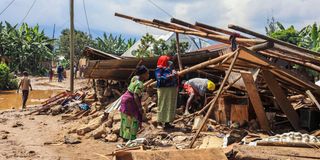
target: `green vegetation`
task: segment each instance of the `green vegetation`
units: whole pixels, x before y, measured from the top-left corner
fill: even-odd
[[[294,26],[290,26],[289,28],[285,28],[279,21],[276,22],[273,17],[271,20],[268,20],[268,25],[266,28],[266,34],[274,38],[291,43],[304,48],[318,52],[320,51],[320,26],[319,26],[315,23],[311,25],[309,25],[305,27],[299,31],[294,28]],[[319,77],[319,73],[313,70],[304,67],[299,65],[296,65],[293,67],[302,71],[306,71],[310,77]]]
[[[17,89],[18,85],[18,81],[15,77],[14,79],[14,75],[10,73],[10,70],[8,66],[4,63],[0,63],[0,90],[6,90],[13,89]]]
[[[53,47],[52,42],[44,33],[44,32],[39,30],[39,26],[37,25],[33,27],[29,27],[25,22],[19,28],[17,25],[13,26],[6,22],[4,25],[1,21],[0,23],[0,57],[6,57],[10,60],[8,64],[12,71],[19,71],[21,72],[25,70],[33,74],[40,75],[45,73],[46,71],[44,67],[46,62],[50,61],[53,56],[52,51]]]
[[[144,35],[141,39],[141,43],[139,45],[137,50],[134,50],[132,54],[137,57],[151,57],[158,56],[166,54],[167,55],[174,55],[176,52],[176,42],[175,40],[171,40],[170,44],[167,44],[163,39],[157,40],[151,35],[147,33],[148,34]],[[188,43],[186,42],[180,42],[180,49],[181,53],[184,53],[188,46]]]
[[[116,55],[121,55],[135,43],[136,41],[135,39],[131,39],[125,40],[121,35],[119,36],[114,36],[111,34],[107,35],[105,32],[101,38],[100,37],[96,38],[96,42],[95,47],[100,50],[105,52],[108,53]]]
[[[93,47],[95,43],[93,39],[87,33],[80,31],[75,30],[74,34],[75,34],[74,38],[75,42],[74,59],[74,64],[77,65],[78,65],[80,57],[81,59],[82,57],[82,53],[84,48],[87,46]],[[63,30],[62,31],[59,40],[57,43],[57,51],[56,49],[57,54],[65,57],[67,61],[64,61],[63,64],[68,66],[70,57],[69,55],[70,51],[70,31],[69,29],[65,29]]]

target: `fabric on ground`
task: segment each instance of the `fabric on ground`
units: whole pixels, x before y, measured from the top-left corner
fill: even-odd
[[[139,127],[139,123],[137,119],[131,116],[127,115],[123,113],[121,113],[121,120],[120,133],[120,137],[121,137],[128,140],[132,140],[136,139],[136,137]]]
[[[158,104],[157,102],[158,108],[158,112],[157,116],[158,122],[166,123],[168,122],[172,122],[174,119],[176,110],[177,100],[177,88],[175,87],[166,87],[162,88],[158,88],[157,90],[158,98]]]

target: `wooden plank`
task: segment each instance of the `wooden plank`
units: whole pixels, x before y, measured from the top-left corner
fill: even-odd
[[[289,101],[283,90],[278,83],[275,77],[270,71],[266,70],[262,70],[262,75],[267,84],[268,87],[271,91],[275,98],[275,99],[284,113],[287,117],[291,124],[295,130],[299,130],[300,129],[299,122],[299,117],[298,115]]]
[[[319,110],[320,110],[320,105],[318,101],[315,97],[311,92],[310,90],[307,90],[306,93],[311,100],[315,103]]]
[[[235,159],[240,160],[272,160],[270,159],[275,160],[275,159],[280,160],[311,160],[320,159],[320,153],[317,148],[311,148],[291,147],[285,147],[265,146],[254,146],[242,145],[238,145],[233,148],[234,149],[234,153],[236,153],[235,158]]]
[[[248,93],[249,97],[250,100],[252,104],[257,117],[260,125],[263,130],[265,130],[269,131],[270,129],[269,123],[265,113],[264,108],[261,101],[260,97],[255,84],[254,81],[252,74],[247,72],[242,72],[241,75]]]
[[[245,122],[249,122],[249,116],[248,109],[248,105],[232,104],[231,107],[231,111],[230,120],[233,122],[239,122],[237,123],[241,124]]]
[[[227,158],[223,152],[222,149],[218,148],[210,148],[206,149],[197,149],[173,150],[175,149],[167,150],[156,150],[144,151],[138,150],[123,152],[120,154],[116,154],[116,159],[127,160],[179,160],[195,160],[193,159],[202,160],[227,160]]]

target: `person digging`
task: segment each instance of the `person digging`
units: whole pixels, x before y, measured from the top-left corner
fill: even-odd
[[[200,97],[203,97],[207,91],[214,91],[215,89],[215,84],[211,81],[207,79],[203,78],[193,78],[183,83],[183,88],[187,93],[189,97],[188,98],[186,105],[184,109],[184,115],[186,115],[190,114],[189,111],[190,107],[193,102],[194,101]]]

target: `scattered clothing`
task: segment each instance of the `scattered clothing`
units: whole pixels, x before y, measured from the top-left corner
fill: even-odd
[[[85,111],[90,109],[90,106],[88,104],[82,103],[83,104],[79,104],[79,108],[82,110],[86,110]]]

